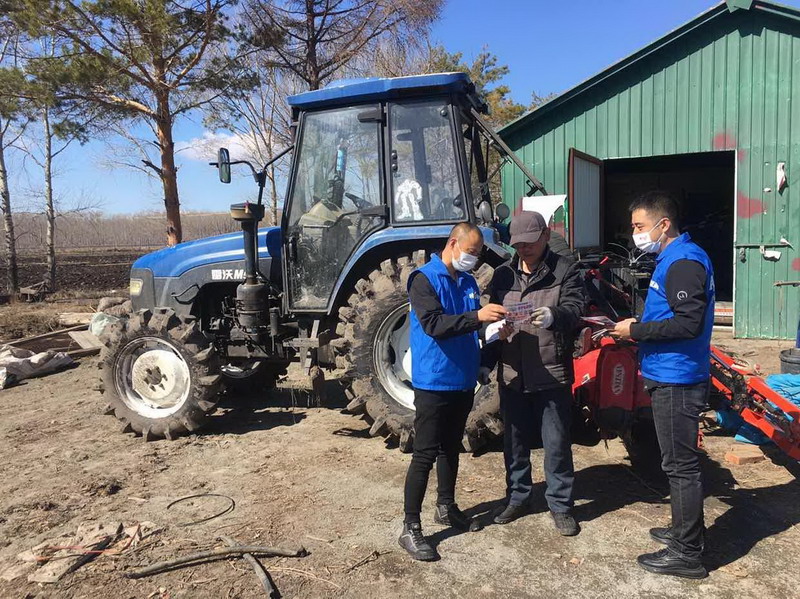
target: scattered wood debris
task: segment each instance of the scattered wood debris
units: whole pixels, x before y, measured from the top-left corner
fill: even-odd
[[[135,548],[144,540],[162,531],[154,523],[145,521],[125,527],[122,522],[110,522],[102,523],[86,522],[79,525],[75,533],[64,535],[47,540],[17,555],[18,563],[8,568],[0,575],[0,579],[10,581],[27,574],[28,581],[46,584],[56,583],[67,574],[76,570],[85,564],[102,555],[118,555]]]

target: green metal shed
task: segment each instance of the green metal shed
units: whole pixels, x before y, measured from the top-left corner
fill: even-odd
[[[574,247],[602,246],[630,235],[627,204],[637,194],[652,188],[668,188],[682,198],[683,225],[713,258],[720,306],[732,306],[735,336],[753,338],[795,338],[800,314],[800,287],[780,284],[800,280],[800,11],[760,0],[727,0],[609,68],[504,127],[499,134],[542,181],[550,194],[567,194],[565,231]],[[503,201],[515,210],[528,189],[520,172],[508,165],[503,170]]]

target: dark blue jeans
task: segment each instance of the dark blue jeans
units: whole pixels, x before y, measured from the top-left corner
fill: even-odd
[[[573,506],[572,492],[574,480],[574,472],[570,433],[572,395],[569,386],[532,393],[522,393],[500,386],[501,409],[504,423],[504,454],[506,470],[507,496],[509,504],[518,505],[526,503],[530,498],[532,489],[531,464],[530,457],[532,448],[544,447],[544,467],[547,489],[545,495],[549,509],[554,512],[568,512]]]
[[[669,550],[691,559],[699,559],[703,550],[704,538],[703,490],[700,457],[702,452],[698,448],[699,418],[707,403],[709,389],[708,382],[694,385],[664,385],[648,381],[648,390],[651,396],[654,421],[662,458],[662,468],[669,479],[672,523]]]

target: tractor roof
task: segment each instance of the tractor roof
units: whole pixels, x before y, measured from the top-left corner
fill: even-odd
[[[475,94],[475,88],[467,74],[456,72],[389,78],[369,78],[340,80],[331,83],[323,89],[301,93],[289,97],[288,102],[293,108],[302,110],[347,105],[364,102],[389,100],[407,97],[457,93],[473,96],[474,101],[480,103]]]

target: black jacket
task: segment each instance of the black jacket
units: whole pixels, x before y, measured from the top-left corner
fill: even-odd
[[[568,258],[548,250],[535,273],[527,274],[520,269],[518,256],[496,269],[488,290],[491,302],[507,305],[522,301],[532,301],[534,309],[540,307],[550,307],[555,321],[549,329],[538,329],[529,324],[521,327],[510,341],[497,341],[485,346],[482,358],[482,365],[491,368],[498,363],[498,380],[500,385],[519,391],[534,391],[553,388],[570,384],[573,378],[573,357],[574,335],[585,309],[586,299],[584,284],[576,263]]]

